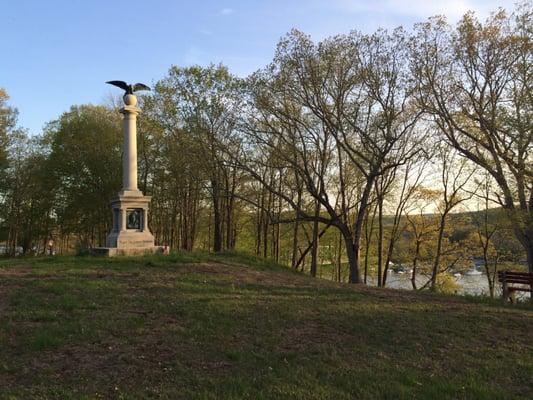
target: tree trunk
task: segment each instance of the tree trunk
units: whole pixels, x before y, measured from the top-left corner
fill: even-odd
[[[344,237],[350,273],[349,274],[349,283],[360,283],[359,269],[358,266],[360,261],[359,258],[359,249],[352,241],[350,237]]]
[[[214,213],[213,230],[214,234],[213,239],[213,251],[218,252],[222,251],[222,237],[221,226],[222,222],[220,214],[220,211],[218,207],[218,200],[214,195],[213,200],[213,215]]]
[[[313,222],[312,245],[311,264],[310,271],[310,275],[315,278],[317,273],[318,255],[318,244],[319,240],[318,235],[319,224],[318,217],[320,213],[320,204],[317,200],[315,203],[315,219]]]
[[[445,225],[446,214],[443,214],[441,217],[438,236],[437,243],[437,247],[433,266],[431,280],[431,284],[430,288],[433,292],[436,288],[436,281],[439,270],[440,259],[442,250],[442,243],[444,235]]]
[[[391,261],[393,252],[394,250],[394,239],[395,238],[391,237],[391,241],[389,242],[389,246],[387,250],[387,254],[385,258],[385,267],[383,272],[382,287],[385,287],[386,285],[387,280],[388,276],[388,267]]]
[[[213,175],[211,178],[212,203],[213,211],[213,252],[221,252],[223,245],[223,236],[222,232],[223,224],[223,217],[221,212],[220,193],[220,185],[218,175]],[[213,174],[217,174],[216,170]]]
[[[233,212],[234,204],[234,197],[231,193],[227,203],[226,212],[226,250],[233,250],[234,246],[233,231],[233,225],[234,223],[233,218],[234,210]]]
[[[494,298],[494,283],[490,269],[490,264],[488,258],[488,253],[489,239],[487,239],[487,240],[483,245],[483,258],[484,268],[486,273],[488,286],[489,286],[489,293],[491,298]]]
[[[292,255],[291,266],[294,270],[295,269],[297,268],[298,244],[298,240],[299,222],[297,219],[294,224],[293,236],[292,243]]]
[[[520,237],[520,241],[524,248],[526,253],[526,257],[528,268],[529,273],[533,273],[533,230],[532,232],[528,232],[525,234],[521,234]]]
[[[301,254],[294,268],[297,269],[303,262],[306,256],[313,246],[313,242],[311,242],[307,247]],[[320,239],[331,225],[331,223],[328,223],[320,232],[318,235],[318,239]]]
[[[368,212],[365,218],[365,251],[364,274],[364,284],[367,284],[368,270],[369,253],[370,245],[374,227],[374,223],[377,207],[374,207],[373,210],[371,220]],[[369,219],[370,221],[370,229],[369,226]]]
[[[533,273],[533,232],[531,232],[531,235],[525,237],[525,243],[527,243],[523,246],[525,247],[529,273]],[[530,292],[530,299],[533,303],[533,284],[530,285],[530,290],[532,290],[532,292]]]
[[[261,192],[260,198],[259,200],[260,206],[257,211],[256,238],[256,256],[259,257],[261,253],[261,241],[263,218],[264,196],[264,189],[262,189]]]
[[[383,199],[381,196],[378,200],[378,230],[377,253],[377,286],[380,287],[382,286],[383,269],[383,233],[384,235],[383,228]],[[386,269],[389,266],[385,266]]]
[[[337,255],[336,262],[337,260],[336,265],[337,269],[336,278],[337,282],[341,282],[342,278],[341,274],[342,268],[342,255],[341,257],[342,251],[342,236],[339,231],[339,236],[337,252],[336,257]]]
[[[231,251],[234,250],[235,244],[235,228],[234,230],[235,222],[235,210],[235,201],[236,179],[236,169],[232,170],[231,182],[227,181],[228,191],[228,197],[226,215],[226,249]]]
[[[263,230],[262,234],[263,242],[263,258],[268,258],[268,248],[269,248],[268,244],[269,240],[268,241],[269,221],[269,217],[271,210],[271,206],[272,194],[273,193],[269,192],[268,193],[266,204],[266,211],[263,211],[262,216],[263,214],[263,226],[262,224]]]
[[[298,245],[299,223],[298,219],[295,220],[294,226],[292,242],[292,256],[291,265],[293,269],[297,269]],[[302,191],[299,186],[297,192],[297,208],[299,209],[301,208],[302,198]]]
[[[413,289],[413,290],[417,290],[416,277],[418,262],[420,251],[420,247],[421,243],[417,238],[416,243],[415,254],[413,260],[413,264],[412,262],[413,268],[411,278],[411,282]]]
[[[350,266],[349,283],[361,283],[360,274],[360,245],[362,234],[362,229],[365,215],[368,207],[370,194],[374,183],[374,179],[371,174],[367,181],[361,198],[353,233],[353,242],[351,242],[352,249],[349,249],[347,242],[347,252],[352,253],[354,263],[350,262]],[[350,235],[344,232],[345,242]],[[350,254],[347,255],[350,261]]]

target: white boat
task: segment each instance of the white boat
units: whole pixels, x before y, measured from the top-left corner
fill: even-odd
[[[482,275],[482,272],[481,272],[474,268],[471,269],[467,271],[466,271],[465,275],[469,276],[473,276]]]

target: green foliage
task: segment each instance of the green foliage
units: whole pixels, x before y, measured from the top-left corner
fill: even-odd
[[[47,162],[47,169],[54,179],[53,187],[57,191],[54,206],[58,224],[63,234],[74,233],[87,243],[103,244],[109,229],[111,216],[108,205],[110,200],[115,197],[121,186],[121,150],[122,140],[120,116],[114,111],[101,106],[84,105],[72,107],[70,111],[48,125],[45,132],[44,141],[49,147],[49,156]]]
[[[11,132],[16,126],[18,111],[7,104],[9,97],[7,93],[4,89],[0,88],[0,174],[7,167],[8,155],[7,155],[9,140],[9,136]]]
[[[238,178],[237,170],[229,166],[221,149],[231,149],[238,153],[239,149],[234,139],[234,131],[239,112],[241,82],[222,65],[205,67],[196,66],[185,68],[171,67],[167,76],[158,82],[153,93],[143,98],[144,118],[140,128],[146,133],[142,139],[141,175],[146,183],[146,190],[153,195],[152,219],[156,222],[155,232],[160,241],[187,250],[192,250],[197,240],[201,240],[205,247],[217,250],[234,249],[237,220],[238,201],[234,196]],[[205,236],[205,227],[212,224],[210,215],[200,214],[201,209],[208,208],[213,215],[213,247],[210,235]],[[203,198],[209,198],[211,204],[202,203]]]
[[[445,273],[437,275],[436,289],[438,292],[446,294],[452,294],[456,293],[459,287],[455,280],[453,276]]]
[[[49,173],[46,169],[46,157],[39,138],[31,138],[21,129],[16,127],[16,110],[4,106],[1,91],[0,92],[0,161],[0,241],[4,241],[7,254],[16,254],[21,246],[26,251],[32,247],[35,239],[46,235],[47,227],[52,222],[49,213],[53,197],[50,188]]]

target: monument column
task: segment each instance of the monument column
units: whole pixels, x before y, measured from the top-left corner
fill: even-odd
[[[137,181],[137,141],[136,122],[140,109],[136,107],[137,103],[137,97],[133,94],[126,94],[124,97],[125,106],[120,111],[123,116],[123,131],[124,135],[123,154],[123,194],[142,196],[142,193],[138,190]]]

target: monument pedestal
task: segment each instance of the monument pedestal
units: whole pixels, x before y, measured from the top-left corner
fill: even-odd
[[[145,196],[139,191],[122,191],[117,198],[111,202],[111,206],[113,218],[112,230],[106,240],[106,248],[93,248],[92,253],[96,255],[112,256],[125,255],[140,255],[158,253],[164,253],[165,249],[164,246],[155,246],[154,242],[154,238],[148,227],[148,219],[149,205],[151,200],[151,196]]]
[[[148,228],[148,212],[151,196],[132,196],[120,193],[118,197],[111,202],[111,206],[113,215],[113,227],[111,232],[108,236],[106,242],[106,247],[135,248],[145,248],[154,246],[154,238]]]

